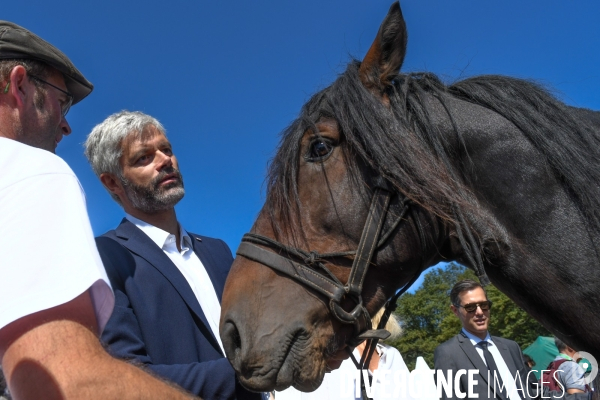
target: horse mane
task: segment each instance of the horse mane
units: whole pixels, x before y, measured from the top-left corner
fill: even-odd
[[[358,183],[362,182],[358,166],[360,161],[386,179],[401,193],[426,210],[451,223],[456,223],[455,206],[465,210],[474,217],[480,214],[455,160],[465,159],[463,140],[449,111],[448,116],[454,127],[453,135],[442,134],[432,119],[431,99],[436,98],[444,108],[450,96],[480,105],[498,113],[516,125],[541,153],[545,155],[555,174],[575,198],[585,214],[591,218],[597,228],[600,220],[597,214],[600,189],[589,182],[600,182],[599,140],[594,136],[592,128],[574,117],[570,109],[537,84],[524,80],[499,76],[482,76],[469,78],[447,86],[432,73],[399,74],[386,93],[390,103],[389,107],[383,105],[381,100],[364,87],[358,75],[359,62],[354,60],[332,85],[316,94],[304,105],[299,116],[282,134],[279,150],[269,165],[265,211],[269,213],[276,236],[285,231],[294,237],[295,229],[300,221],[297,182],[300,142],[307,129],[318,132],[315,125],[321,117],[331,117],[337,121],[343,139],[340,144],[351,175]],[[459,146],[449,145],[458,141]]]
[[[556,176],[567,189],[580,209],[596,230],[600,227],[600,140],[593,127],[582,118],[582,113],[571,107],[567,106],[548,93],[544,88],[533,82],[504,76],[490,75],[469,78],[449,86],[449,92],[456,97],[482,106],[492,110],[512,122],[546,159]]]

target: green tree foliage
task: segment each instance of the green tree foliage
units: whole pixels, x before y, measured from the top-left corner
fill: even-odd
[[[445,269],[440,268],[432,270],[425,275],[422,285],[413,293],[406,293],[398,301],[398,306],[396,313],[403,329],[403,334],[399,339],[392,343],[401,353],[410,370],[414,369],[417,357],[422,356],[431,368],[433,365],[433,355],[436,347],[457,334],[461,328],[460,322],[450,309],[449,291],[457,281],[464,279],[477,279],[472,271],[455,263],[450,263]],[[539,336],[552,336],[548,331],[491,284],[485,288],[489,299],[494,303],[491,313],[489,330],[492,335],[508,338],[515,341],[523,348],[527,347]]]

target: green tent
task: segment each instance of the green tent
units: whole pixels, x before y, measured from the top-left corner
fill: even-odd
[[[529,346],[523,350],[523,353],[531,357],[535,362],[535,366],[533,366],[532,370],[537,378],[540,379],[540,371],[546,368],[554,359],[559,353],[555,345],[554,338],[552,337],[546,337],[540,336]]]
[[[559,353],[555,345],[554,338],[552,337],[545,337],[539,336],[532,344],[523,351],[523,353],[528,355],[535,361],[535,365],[532,369],[536,377],[540,380],[540,371],[546,368],[556,357]],[[582,359],[578,364],[587,363],[588,368],[585,372],[590,373],[592,368],[590,362],[586,359]]]

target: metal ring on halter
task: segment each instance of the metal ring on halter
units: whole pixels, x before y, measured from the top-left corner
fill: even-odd
[[[343,309],[339,303],[331,299],[329,303],[330,308],[332,312],[336,317],[339,320],[344,323],[354,323],[355,320],[361,316],[365,309],[362,303],[362,300],[356,305],[352,311],[348,312]]]

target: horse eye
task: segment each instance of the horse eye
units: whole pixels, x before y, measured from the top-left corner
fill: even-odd
[[[319,138],[311,142],[310,147],[309,145],[308,153],[306,157],[307,161],[323,160],[330,155],[333,149],[333,145],[327,140]]]

